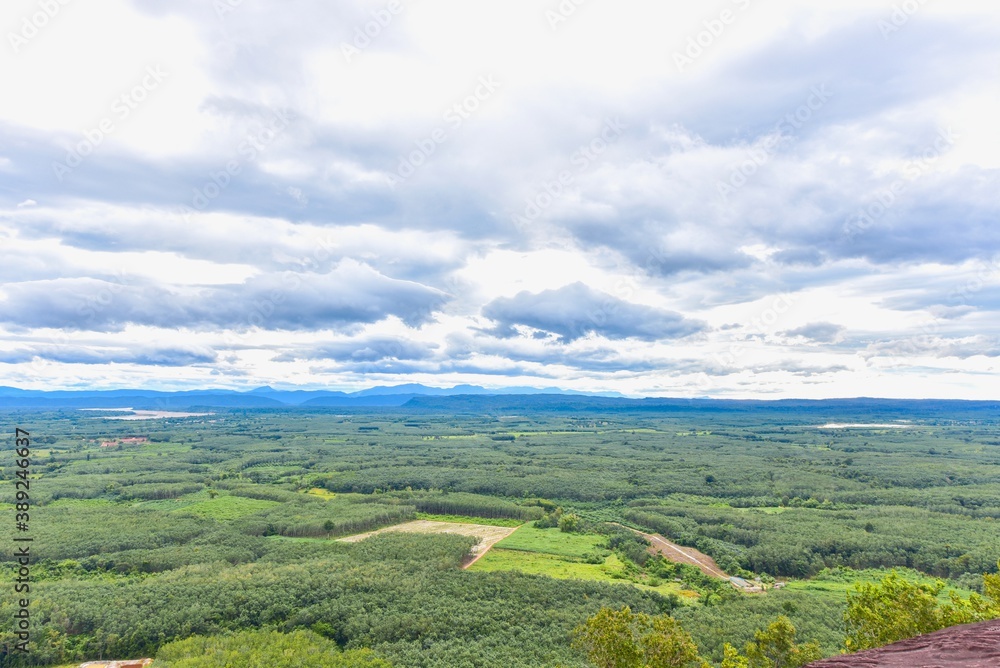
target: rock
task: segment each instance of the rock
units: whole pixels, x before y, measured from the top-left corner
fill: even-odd
[[[995,668],[1000,667],[1000,619],[986,622],[951,627],[882,647],[857,653],[830,658],[809,664],[806,668]]]

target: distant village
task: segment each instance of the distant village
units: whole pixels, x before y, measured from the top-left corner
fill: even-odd
[[[129,436],[112,440],[100,441],[100,448],[114,448],[122,445],[139,444],[148,442],[148,437],[142,436]]]

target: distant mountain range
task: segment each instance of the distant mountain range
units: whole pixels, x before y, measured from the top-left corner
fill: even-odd
[[[0,408],[56,409],[61,408],[123,408],[172,410],[203,408],[360,407],[399,407],[418,397],[481,396],[504,395],[549,395],[568,396],[623,397],[618,393],[588,393],[551,388],[516,387],[494,390],[472,385],[460,385],[450,388],[436,388],[414,383],[394,386],[380,386],[349,393],[325,390],[279,390],[266,386],[247,391],[216,389],[181,391],[160,391],[131,389],[109,390],[62,390],[56,391],[26,390],[10,387],[0,387]]]
[[[864,398],[813,400],[792,399],[778,400],[752,400],[657,398],[631,399],[616,393],[588,393],[551,388],[516,387],[499,390],[461,384],[451,388],[436,388],[413,383],[394,386],[381,386],[350,393],[324,390],[280,390],[265,386],[247,391],[212,389],[169,392],[137,389],[45,391],[0,387],[0,409],[37,409],[130,408],[144,410],[180,410],[222,408],[295,409],[326,408],[401,408],[415,411],[464,413],[536,411],[585,411],[589,410],[668,413],[723,412],[732,414],[770,412],[785,415],[815,416],[817,420],[835,419],[862,420],[867,423],[911,418],[928,419],[980,419],[994,421],[1000,419],[1000,401],[922,400]]]

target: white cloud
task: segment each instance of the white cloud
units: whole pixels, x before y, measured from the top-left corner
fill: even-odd
[[[380,382],[526,384],[692,396],[996,396],[995,356],[1000,308],[997,145],[997,13],[972,0],[927,4],[903,19],[861,0],[826,6],[729,0],[716,7],[640,0],[583,4],[561,15],[559,3],[518,0],[486,7],[455,0],[401,1],[401,10],[349,59],[342,49],[385,3],[292,0],[279,6],[245,2],[219,17],[212,4],[187,0],[112,0],[98,8],[70,2],[31,35],[0,48],[1,144],[0,238],[12,258],[1,270],[0,384],[226,386],[276,382],[351,387]],[[0,23],[18,37],[39,8],[35,0],[11,0],[0,11]],[[75,150],[80,163],[60,177],[52,168]],[[260,132],[278,112],[290,120],[271,137]],[[275,308],[258,327],[248,319],[268,299]],[[615,305],[598,324],[591,318],[595,305]],[[413,171],[390,187],[403,162]],[[942,131],[955,140],[935,148]],[[678,68],[676,52],[692,60]]]

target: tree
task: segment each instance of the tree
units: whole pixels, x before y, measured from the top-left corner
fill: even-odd
[[[739,654],[738,650],[729,643],[725,643],[723,648],[724,656],[721,668],[749,668],[747,659]]]
[[[983,578],[984,582],[984,594],[991,599],[998,606],[1000,606],[1000,572],[993,574],[984,574]],[[997,562],[998,571],[1000,571],[1000,561]]]
[[[974,593],[967,599],[963,599],[954,592],[949,593],[950,602],[941,608],[942,622],[943,627],[989,620],[1000,617],[1000,574],[983,574],[984,596]]]
[[[849,651],[858,651],[877,647],[943,628],[937,597],[944,588],[944,583],[939,580],[932,585],[912,583],[903,578],[895,571],[891,571],[878,583],[857,583],[854,592],[848,592],[846,609],[844,616],[847,634],[845,644]]]
[[[600,668],[637,668],[641,666],[642,652],[634,636],[633,621],[635,616],[627,606],[616,612],[610,608],[603,608],[597,613],[587,619],[585,623],[575,629],[574,645],[586,652],[589,659]]]
[[[572,512],[561,516],[558,521],[558,527],[563,532],[572,533],[579,527],[580,517]]]
[[[592,662],[601,668],[683,668],[707,665],[700,658],[697,647],[689,634],[683,630],[677,621],[668,616],[650,616],[643,613],[633,613],[628,606],[616,611],[610,608],[603,608],[575,630],[574,646],[585,651]]]
[[[798,668],[823,657],[818,643],[811,642],[800,645],[796,643],[796,629],[788,617],[781,615],[764,630],[759,630],[755,632],[753,641],[747,644],[745,650],[748,668]]]
[[[285,634],[272,630],[263,631],[244,631],[232,635],[204,637],[197,636],[167,644],[158,651],[154,666],[166,668],[391,668],[391,664],[365,649],[341,651],[336,644],[309,631],[300,630]]]
[[[704,664],[699,655],[698,649],[692,638],[673,617],[662,615],[647,618],[646,625],[640,640],[647,668],[678,668]]]
[[[983,576],[985,597],[975,593],[965,600],[954,592],[949,592],[949,603],[940,604],[938,598],[945,586],[939,579],[932,585],[910,582],[892,571],[877,584],[856,584],[854,593],[848,593],[848,607],[844,614],[847,631],[845,645],[849,651],[858,651],[880,646],[954,625],[983,621],[1000,617],[1000,574],[987,574]]]

